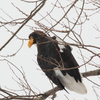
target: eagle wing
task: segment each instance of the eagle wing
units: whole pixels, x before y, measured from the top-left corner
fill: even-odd
[[[78,93],[83,94],[87,93],[86,87],[85,86],[82,82],[81,74],[80,73],[78,67],[79,66],[77,62],[71,52],[71,47],[68,45],[59,46],[59,45],[58,43],[59,51],[59,52],[61,56],[61,60],[59,62],[62,68],[62,69],[65,68],[65,70],[55,70],[56,77],[58,77],[58,78],[63,85],[65,87],[70,90]]]
[[[39,54],[37,60],[39,64],[39,65],[43,71],[44,71],[48,78],[52,80],[54,84],[55,83],[58,86],[63,89],[65,89],[65,87],[70,90],[74,91],[78,93],[82,93],[82,94],[86,93],[86,89],[83,83],[82,84],[81,76],[77,67],[79,66],[71,52],[71,49],[69,45],[66,45],[60,48],[57,41],[54,41],[50,40],[52,41],[45,44],[41,44],[41,48],[39,45],[39,47],[37,47],[41,49],[38,49],[38,50]],[[63,67],[69,69],[67,70],[60,70],[59,67],[61,66],[64,65]],[[52,39],[56,40],[57,39],[53,37]]]
[[[66,72],[68,74],[75,79],[76,82],[80,81],[81,82],[82,82],[80,74],[78,68],[79,66],[77,62],[71,52],[70,46],[69,45],[65,45],[65,47],[61,50],[64,52],[60,52],[63,62],[64,66],[64,68],[68,69],[63,71],[62,70],[63,75],[66,75]]]

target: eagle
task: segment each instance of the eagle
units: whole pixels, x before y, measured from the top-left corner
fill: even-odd
[[[31,47],[34,43],[35,45],[36,43],[38,52],[37,57],[37,61],[40,67],[47,77],[55,84],[61,89],[63,89],[67,91],[66,89],[73,91],[80,94],[86,94],[87,92],[87,90],[85,86],[82,81],[82,76],[79,71],[78,66],[79,66],[72,53],[71,52],[72,50],[70,46],[66,44],[61,43],[61,39],[59,39],[59,38],[55,36],[51,37],[44,33],[44,32],[37,30],[36,30],[30,34],[29,37],[28,47]]]

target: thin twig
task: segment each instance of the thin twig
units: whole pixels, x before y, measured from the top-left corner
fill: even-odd
[[[31,11],[30,16],[29,14],[28,18],[25,19],[24,22],[17,30],[12,36],[13,37],[9,37],[11,38],[0,48],[0,51],[11,41],[14,37],[22,28],[34,15],[43,7],[46,1],[47,0],[43,0],[35,9]]]

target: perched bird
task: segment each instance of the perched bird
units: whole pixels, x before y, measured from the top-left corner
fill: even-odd
[[[57,37],[53,36],[55,37],[49,37],[44,33],[41,31],[37,31],[39,30],[35,31],[29,35],[29,40],[28,45],[30,48],[33,44],[37,44],[37,51],[38,49],[37,60],[39,65],[48,78],[60,88],[65,90],[68,91],[65,88],[65,87],[70,90],[81,94],[85,94],[87,91],[85,86],[82,82],[82,80],[81,75],[77,67],[79,66],[71,52],[71,47],[68,45],[60,44],[58,40],[57,41]]]

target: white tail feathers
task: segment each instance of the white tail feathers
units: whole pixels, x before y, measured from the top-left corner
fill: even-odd
[[[63,83],[62,83],[65,87],[68,88],[69,90],[79,93],[79,94],[86,94],[87,93],[87,90],[84,84],[82,82],[79,82],[80,81],[76,82],[74,78],[67,74],[65,77],[66,77],[66,81],[63,81]],[[67,82],[66,81],[67,81]]]
[[[74,81],[76,80],[68,74],[66,74],[66,76],[63,75],[60,70],[55,70],[56,77],[58,78],[63,85],[63,86],[72,91],[76,92],[80,94],[86,94],[87,92],[87,90],[84,84],[83,83],[78,81],[79,82]]]

